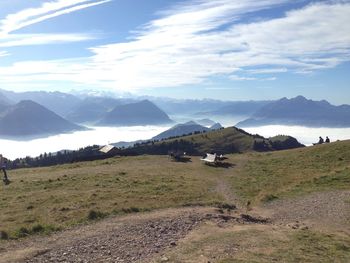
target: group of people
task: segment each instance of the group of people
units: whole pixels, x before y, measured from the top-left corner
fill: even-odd
[[[330,143],[330,140],[328,136],[327,135],[325,141],[320,135],[318,144],[329,143]]]
[[[6,185],[10,183],[10,181],[7,174],[6,170],[7,166],[6,168],[7,164],[7,159],[5,158],[0,154],[0,167],[3,172],[4,175],[3,180],[3,181]]]

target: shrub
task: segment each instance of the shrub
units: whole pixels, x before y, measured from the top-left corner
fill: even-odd
[[[42,225],[38,224],[32,227],[32,231],[30,232],[34,233],[38,233],[46,231],[45,230],[45,229]]]
[[[268,194],[267,196],[266,194],[262,200],[264,202],[270,202],[276,199],[278,199],[278,197],[272,194]]]
[[[0,231],[0,240],[7,240],[9,238],[8,233],[4,231]]]
[[[15,236],[19,238],[25,237],[29,235],[30,233],[30,232],[26,227],[22,227],[16,231]]]
[[[102,212],[93,210],[90,210],[87,217],[89,221],[90,220],[95,220],[106,217],[106,214]]]

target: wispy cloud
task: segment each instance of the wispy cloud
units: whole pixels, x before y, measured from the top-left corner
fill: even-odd
[[[31,25],[59,16],[77,11],[83,9],[102,4],[112,1],[110,0],[94,0],[96,1],[88,0],[55,0],[57,1],[43,3],[40,7],[34,8],[29,8],[21,11],[14,14],[9,14],[4,20],[0,21],[0,34],[6,35],[12,32]]]
[[[16,13],[7,15],[3,20],[0,20],[0,47],[26,46],[29,45],[41,45],[66,42],[66,43],[90,40],[96,38],[96,36],[84,34],[19,34],[15,32],[18,30],[49,19],[67,14],[94,6],[103,4],[112,1],[110,0],[55,0],[57,1],[46,2],[38,7],[25,9]]]
[[[279,73],[283,73],[288,72],[288,69],[286,68],[261,68],[263,69],[259,69],[247,70],[248,73],[255,74],[264,74]]]
[[[6,51],[0,51],[0,57],[8,56],[10,54]]]
[[[0,81],[19,74],[38,81],[60,80],[64,79],[73,83],[93,85],[125,90],[132,90],[144,88],[171,87],[200,83],[214,76],[226,76],[230,78],[241,78],[261,80],[274,80],[275,76],[261,78],[261,74],[276,74],[285,72],[304,73],[331,68],[350,60],[350,1],[321,1],[288,12],[277,18],[266,18],[251,22],[244,18],[264,9],[269,9],[294,1],[282,0],[263,0],[259,1],[219,0],[215,1],[195,0],[183,6],[177,6],[173,9],[162,13],[160,18],[148,23],[133,33],[127,42],[109,44],[91,48],[92,56],[87,58],[61,61],[24,62],[15,64],[10,67],[0,69]]]
[[[15,34],[9,36],[6,38],[0,40],[0,47],[3,48],[7,47],[24,46],[39,45],[52,44],[65,43],[83,41],[95,39],[96,37],[92,35],[84,34]]]
[[[230,74],[229,79],[236,81],[240,81],[253,80],[257,80],[257,78],[253,77],[244,77],[236,75],[231,75]]]
[[[95,54],[93,60],[96,65],[104,69],[103,77],[115,83],[115,87],[128,88],[174,86],[192,83],[198,83],[213,75],[220,74],[231,74],[239,70],[265,66],[265,74],[269,70],[286,71],[299,72],[316,70],[333,67],[349,59],[350,37],[350,4],[345,2],[333,3],[325,2],[309,5],[301,9],[288,12],[282,18],[268,19],[253,23],[242,23],[242,18],[249,13],[264,9],[271,8],[289,1],[243,1],[221,0],[219,1],[196,1],[189,5],[169,11],[167,16],[150,22],[135,36],[133,41],[102,46],[91,49]]]

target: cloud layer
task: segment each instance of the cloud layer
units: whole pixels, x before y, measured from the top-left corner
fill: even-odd
[[[225,76],[232,80],[274,80],[276,75],[284,72],[307,73],[334,67],[342,63],[350,60],[350,1],[320,1],[307,5],[300,9],[292,10],[276,18],[261,17],[252,22],[251,17],[261,10],[270,9],[293,2],[286,0],[265,0],[257,1],[221,0],[213,1],[195,0],[183,6],[177,6],[160,14],[160,18],[149,22],[131,35],[129,42],[108,44],[90,48],[92,55],[88,58],[54,61],[19,62],[9,67],[0,67],[0,82],[12,82],[16,76],[21,75],[21,79],[40,82],[45,81],[65,80],[78,84],[106,87],[123,90],[135,90],[145,88],[170,87],[200,83],[214,76]],[[21,16],[8,17],[2,28],[4,32],[10,31],[39,19],[48,18],[65,11],[49,5],[41,11],[23,13],[26,19],[20,19]],[[66,11],[87,5],[100,4],[107,1],[61,1],[56,3],[74,3]],[[261,74],[268,75],[260,78]]]

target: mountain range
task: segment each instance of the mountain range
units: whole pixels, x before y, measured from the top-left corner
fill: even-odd
[[[116,126],[159,125],[172,123],[172,118],[182,120],[195,119],[206,128],[214,123],[208,117],[216,119],[223,116],[230,118],[236,116],[245,116],[245,120],[235,124],[240,127],[258,126],[275,124],[284,125],[296,125],[312,127],[350,127],[350,105],[335,106],[324,100],[320,101],[309,100],[301,96],[290,99],[284,98],[274,101],[235,101],[201,100],[182,100],[166,98],[147,97],[131,97],[127,98],[99,97],[87,95],[73,95],[68,93],[39,91],[19,93],[0,89],[0,134],[14,136],[27,134],[36,135],[41,135],[49,133],[56,133],[67,132],[83,128],[73,123],[103,126]],[[169,131],[167,136],[177,136],[195,131],[200,127],[189,128],[177,127],[177,133],[175,130]],[[45,116],[45,124],[35,120],[41,117],[37,114]],[[28,115],[28,120],[23,120],[24,113]],[[36,110],[40,104],[41,111]],[[25,105],[26,112],[22,109]],[[33,102],[30,106],[29,101]]]
[[[57,92],[35,91],[25,92],[18,92],[9,91],[1,89],[0,92],[5,97],[14,104],[24,100],[30,100],[35,102],[43,106],[59,115],[63,117],[70,112],[72,108],[76,106],[82,100],[77,97],[73,95],[67,93]]]
[[[295,125],[311,127],[350,127],[350,105],[345,105],[335,106],[324,100],[320,101],[309,100],[302,96],[298,96],[291,99],[283,98],[277,101],[272,102],[264,106],[249,118],[237,124],[238,127],[246,127],[268,125]]]

